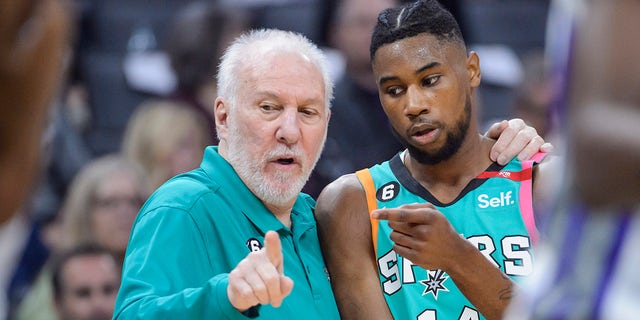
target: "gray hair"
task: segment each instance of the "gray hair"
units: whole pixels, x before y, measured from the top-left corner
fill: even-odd
[[[325,103],[326,111],[330,110],[333,93],[333,85],[325,55],[317,46],[304,36],[293,32],[274,29],[262,29],[251,31],[240,36],[229,46],[222,57],[217,74],[217,91],[218,95],[226,98],[232,106],[235,105],[240,82],[237,76],[242,67],[252,64],[258,68],[266,53],[270,52],[285,53],[297,53],[306,57],[317,67],[323,76],[325,89]],[[266,71],[270,66],[264,66]]]

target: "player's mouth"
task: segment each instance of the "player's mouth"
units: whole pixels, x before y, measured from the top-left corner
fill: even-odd
[[[415,125],[410,128],[409,133],[410,137],[419,144],[427,144],[432,142],[436,140],[440,131],[439,127],[432,124],[424,123],[420,123]]]

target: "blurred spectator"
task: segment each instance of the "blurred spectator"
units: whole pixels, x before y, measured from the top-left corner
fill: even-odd
[[[50,239],[53,253],[87,243],[95,243],[110,251],[117,263],[121,266],[128,241],[131,227],[139,209],[150,193],[146,178],[138,167],[119,155],[106,155],[93,160],[86,165],[74,179],[57,219],[61,221],[60,230],[52,230]],[[28,293],[18,308],[15,319],[55,319],[51,297],[50,281],[51,271],[45,266]]]
[[[343,54],[346,60],[345,73],[336,83],[332,110],[327,139],[323,153],[304,191],[316,197],[325,185],[342,175],[384,161],[403,148],[391,132],[386,116],[379,101],[377,88],[371,68],[369,53],[370,36],[377,19],[378,13],[384,9],[399,5],[399,1],[391,0],[336,0],[326,28],[328,43]]]
[[[79,171],[91,160],[92,156],[79,131],[71,121],[64,99],[67,91],[62,89],[59,95],[50,108],[49,124],[41,143],[44,150],[40,159],[41,169],[39,180],[30,198],[26,209],[32,218],[33,222],[46,226],[53,221],[62,204],[72,180]]]
[[[207,2],[194,2],[186,6],[176,14],[167,36],[167,52],[169,56],[172,69],[176,78],[176,87],[169,97],[185,103],[187,107],[194,109],[206,121],[211,139],[217,144],[213,114],[213,102],[217,96],[215,79],[216,67],[224,49],[228,43],[249,26],[249,16],[239,9],[232,10]]]
[[[107,320],[112,318],[115,301],[120,281],[120,266],[108,250],[100,247],[89,245],[81,245],[62,252],[59,256],[55,257],[51,266],[53,294],[55,306],[59,319],[66,320]]]
[[[94,242],[111,251],[120,263],[125,253],[131,227],[139,209],[149,195],[149,188],[144,175],[138,166],[125,159],[120,155],[108,155],[93,160],[86,166],[82,170],[74,180],[62,209],[61,216],[63,222],[60,246],[64,248],[74,246],[80,243]]]
[[[153,100],[142,103],[131,117],[125,132],[122,149],[125,156],[131,161],[144,170],[153,191],[171,177],[198,167],[202,157],[204,148],[211,143],[213,138],[207,129],[205,121],[198,113],[178,102],[166,100]]]

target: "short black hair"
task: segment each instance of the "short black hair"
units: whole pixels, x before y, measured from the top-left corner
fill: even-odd
[[[113,257],[115,262],[115,258],[110,251],[103,247],[93,243],[85,243],[87,244],[82,244],[64,251],[60,252],[53,257],[51,263],[52,283],[54,299],[58,300],[62,298],[63,283],[62,282],[62,270],[71,259],[83,256],[96,256],[107,255]]]
[[[459,26],[453,15],[436,0],[420,0],[394,8],[390,8],[382,11],[378,16],[378,21],[372,35],[370,49],[370,57],[372,62],[376,52],[381,46],[423,33],[427,33],[433,35],[440,40],[443,40],[456,42],[464,46],[464,40]]]

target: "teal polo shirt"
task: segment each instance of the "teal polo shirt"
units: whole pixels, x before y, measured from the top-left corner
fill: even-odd
[[[113,319],[249,319],[231,305],[226,294],[229,273],[247,254],[263,245],[265,233],[270,230],[277,231],[281,240],[284,259],[284,273],[294,281],[292,292],[278,309],[268,305],[250,309],[258,312],[257,319],[340,319],[320,248],[313,213],[314,199],[302,193],[296,200],[291,214],[292,228],[286,228],[244,184],[227,161],[218,154],[217,147],[207,147],[200,168],[172,178],[155,192],[141,209],[133,227],[125,258],[121,283]]]

